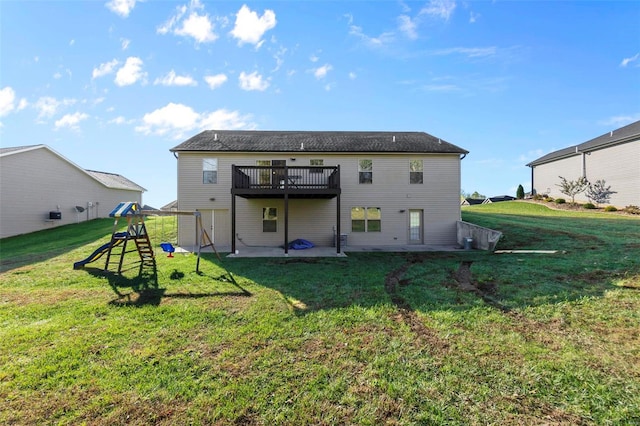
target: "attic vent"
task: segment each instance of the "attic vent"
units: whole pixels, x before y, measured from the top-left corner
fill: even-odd
[[[610,131],[610,137],[612,137],[613,133],[613,131]]]
[[[393,142],[396,142],[396,138],[394,134],[392,141],[393,139]]]
[[[214,135],[214,141],[218,141],[218,135],[216,132]]]
[[[300,150],[304,150],[304,143],[302,142],[300,146]]]

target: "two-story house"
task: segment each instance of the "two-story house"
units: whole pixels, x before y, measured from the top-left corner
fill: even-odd
[[[229,131],[207,130],[171,149],[178,161],[178,209],[201,211],[204,228],[210,230],[215,245],[235,251],[237,246],[285,246],[290,241],[300,238],[308,240],[319,246],[336,246],[339,253],[342,240],[353,246],[397,246],[413,244],[431,246],[456,245],[456,223],[460,218],[460,174],[461,160],[468,151],[423,132],[333,132],[311,131]],[[193,218],[182,216],[178,222],[178,244],[182,246],[196,245]]]

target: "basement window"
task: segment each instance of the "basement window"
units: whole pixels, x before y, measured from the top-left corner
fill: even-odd
[[[263,232],[277,232],[277,208],[271,207],[265,207],[262,214]]]
[[[381,208],[377,207],[353,207],[351,210],[352,232],[381,232]]]

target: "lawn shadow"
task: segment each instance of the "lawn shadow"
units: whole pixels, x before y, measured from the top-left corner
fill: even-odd
[[[201,272],[197,274],[218,282],[231,284],[236,290],[228,291],[202,292],[180,291],[168,292],[167,288],[159,288],[158,271],[155,262],[151,264],[140,264],[136,267],[124,268],[121,274],[96,268],[85,267],[84,270],[96,277],[106,278],[111,288],[118,297],[109,302],[110,305],[119,306],[158,306],[163,299],[171,298],[180,299],[195,299],[211,297],[249,297],[253,294],[238,284],[229,272],[218,276],[210,275]],[[185,278],[185,273],[174,268],[167,278],[177,284]]]
[[[24,235],[4,238],[0,240],[0,273],[60,256],[90,243],[103,241],[107,242],[113,227],[111,219],[96,219],[76,224],[70,224],[50,229],[43,230]]]
[[[223,260],[225,267],[235,275],[279,292],[297,314],[356,306],[369,307],[384,304],[391,304],[404,311],[467,311],[483,304],[504,312],[534,306],[570,302],[586,297],[603,297],[607,291],[622,288],[617,281],[625,274],[639,279],[640,273],[637,263],[619,256],[620,264],[610,266],[606,262],[611,246],[603,241],[595,251],[588,239],[574,239],[572,250],[551,255],[543,254],[513,255],[477,251],[449,253],[445,252],[401,253],[349,253],[347,259],[315,258],[304,259],[262,258],[258,259],[236,258]],[[551,245],[558,239],[558,233],[550,232],[547,236]],[[566,235],[562,234],[561,239],[564,245]],[[206,260],[219,264],[215,258]]]

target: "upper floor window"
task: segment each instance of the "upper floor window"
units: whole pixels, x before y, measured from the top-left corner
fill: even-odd
[[[310,159],[310,166],[324,166],[323,161],[323,159]],[[324,171],[321,169],[315,169],[314,168],[310,169],[311,174],[312,173],[321,173]]]
[[[368,159],[361,159],[358,166],[359,178],[359,184],[372,184],[372,175],[373,171],[372,166],[372,160]]]
[[[423,160],[410,160],[410,184],[423,184]]]
[[[217,158],[205,158],[202,163],[203,177],[203,184],[216,184],[217,182],[218,161]]]

